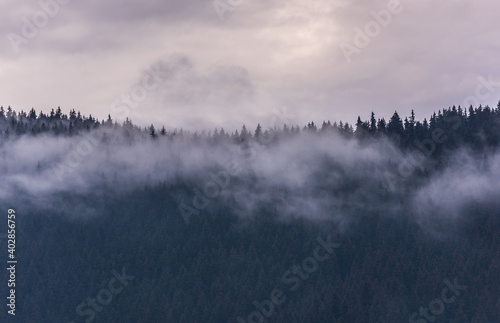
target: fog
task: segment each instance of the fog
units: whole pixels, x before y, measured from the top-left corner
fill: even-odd
[[[334,133],[316,134],[273,135],[259,141],[253,138],[238,144],[228,136],[217,138],[189,134],[151,138],[144,132],[105,127],[86,134],[72,137],[56,137],[48,135],[14,137],[0,146],[0,200],[7,205],[31,204],[41,211],[57,210],[73,218],[99,215],[100,199],[103,192],[125,193],[162,183],[175,188],[172,198],[181,206],[199,212],[230,201],[238,214],[245,218],[255,215],[264,207],[271,207],[281,219],[300,217],[317,220],[328,219],[336,221],[341,228],[347,228],[350,222],[368,214],[381,214],[387,216],[400,216],[403,211],[415,217],[421,225],[437,217],[441,220],[452,221],[460,217],[465,207],[475,203],[487,204],[495,202],[499,192],[500,158],[498,152],[476,157],[471,151],[461,150],[450,157],[450,166],[435,171],[424,161],[403,177],[398,169],[412,152],[402,152],[389,139],[381,138],[360,141]],[[66,196],[81,196],[78,202],[67,200]],[[183,216],[179,209],[177,216]]]
[[[454,226],[464,225],[469,221],[468,217],[480,217],[483,212],[490,213],[500,208],[500,181],[500,153],[492,151],[487,153],[477,154],[468,149],[461,149],[451,156],[449,165],[442,170],[437,172],[413,193],[412,205],[420,225],[435,234],[448,236]]]

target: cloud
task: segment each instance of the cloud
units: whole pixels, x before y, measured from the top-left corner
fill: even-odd
[[[164,56],[142,72],[138,84],[145,78],[151,77],[159,79],[158,86],[147,94],[145,100],[138,102],[137,107],[132,110],[129,117],[137,123],[157,123],[158,115],[169,121],[162,124],[174,129],[183,123],[188,129],[213,128],[219,126],[219,118],[220,114],[231,115],[238,115],[242,109],[255,99],[255,88],[252,78],[244,67],[220,63],[203,66],[194,62],[192,58],[184,54],[173,54]],[[190,124],[186,124],[187,119],[194,122]],[[155,72],[157,69],[160,73]]]
[[[426,218],[434,218],[457,219],[464,215],[471,207],[475,207],[479,205],[498,204],[497,198],[500,187],[500,154],[496,153],[480,154],[475,153],[469,150],[461,150],[453,155],[450,159],[451,165],[432,177],[425,185],[416,191],[413,203],[419,215]]]
[[[350,1],[305,3],[301,1],[243,1],[228,12],[224,21],[220,20],[211,1],[109,1],[105,3],[92,0],[84,2],[73,1],[61,7],[57,15],[50,20],[29,43],[21,45],[19,53],[14,53],[6,36],[10,32],[21,33],[24,16],[31,20],[33,14],[42,10],[38,2],[2,4],[2,10],[10,13],[0,24],[5,37],[0,43],[1,55],[0,85],[5,91],[3,105],[9,104],[18,110],[44,107],[74,108],[105,118],[115,97],[132,87],[142,69],[152,64],[165,54],[182,53],[194,64],[171,81],[172,88],[152,99],[140,112],[145,124],[153,118],[164,124],[172,120],[179,127],[218,125],[236,127],[236,123],[257,123],[269,111],[286,105],[297,111],[297,120],[303,124],[313,120],[318,123],[324,120],[354,120],[359,114],[368,118],[372,110],[387,118],[396,108],[405,116],[413,109],[423,118],[437,109],[464,103],[465,98],[474,94],[480,76],[500,79],[500,70],[493,68],[499,47],[494,41],[498,25],[495,15],[500,5],[495,1],[471,2],[446,0],[439,3],[401,0],[402,12],[391,17],[391,22],[359,53],[352,56],[352,63],[348,65],[339,45],[343,42],[354,42],[355,26],[363,30],[368,22],[376,20],[371,13],[386,9],[389,2],[383,0],[372,2]],[[481,104],[496,105],[499,90],[496,86],[494,91],[480,100]],[[169,114],[158,108],[170,101]],[[199,113],[204,99],[209,113]]]
[[[48,136],[26,137],[11,140],[0,148],[1,164],[1,199],[13,203],[21,197],[39,208],[53,208],[78,211],[71,205],[55,197],[68,196],[100,200],[107,189],[116,192],[132,192],[147,185],[155,185],[161,182],[174,186],[181,183],[188,188],[188,192],[178,192],[186,197],[183,203],[190,204],[196,189],[204,192],[206,185],[212,181],[214,174],[229,173],[228,186],[221,189],[219,200],[214,200],[212,205],[235,198],[242,217],[256,214],[261,207],[272,205],[281,217],[300,216],[315,219],[335,217],[342,221],[350,221],[356,218],[355,211],[378,208],[381,194],[380,186],[384,180],[382,170],[388,170],[390,158],[401,158],[401,153],[388,142],[382,141],[371,146],[361,145],[356,140],[347,140],[334,134],[327,137],[318,137],[305,134],[297,137],[285,138],[265,145],[255,142],[245,148],[230,142],[217,144],[187,138],[171,140],[164,137],[153,140],[133,131],[127,135],[120,129],[107,129],[100,144],[81,149],[86,136],[60,138]],[[230,172],[227,165],[233,165],[237,171]],[[86,208],[93,209],[92,201]]]

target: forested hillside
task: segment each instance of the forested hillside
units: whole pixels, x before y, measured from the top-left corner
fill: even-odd
[[[33,110],[27,113],[0,108],[0,203],[5,219],[0,231],[7,233],[7,209],[16,210],[17,251],[16,318],[0,311],[1,322],[276,322],[500,322],[500,102],[498,107],[450,107],[419,121],[414,113],[402,118],[396,111],[387,121],[372,114],[366,121],[294,125],[266,129],[258,125],[256,129],[192,131],[136,126],[129,120],[119,123],[110,117],[101,121],[72,110],[66,115],[59,108],[47,114]],[[8,280],[8,270],[1,273],[2,284]],[[1,259],[7,260],[6,247]],[[1,294],[9,295],[5,285]]]

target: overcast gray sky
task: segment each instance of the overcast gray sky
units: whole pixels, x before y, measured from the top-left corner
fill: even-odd
[[[321,122],[325,120],[354,122],[357,116],[368,119],[372,109],[378,117],[389,117],[396,109],[405,116],[414,108],[420,120],[434,111],[453,105],[479,103],[495,107],[500,97],[500,43],[498,39],[500,2],[492,0],[474,1],[457,0],[379,1],[343,0],[339,1],[257,0],[145,0],[141,1],[119,0],[27,0],[22,2],[4,1],[0,3],[2,40],[0,44],[0,104],[19,110],[41,109],[47,112],[58,105],[66,112],[72,108],[102,119],[108,115],[129,116],[135,123],[194,129],[220,127],[235,129],[245,123],[252,128],[258,121],[266,127],[280,118],[301,125],[310,121]]]

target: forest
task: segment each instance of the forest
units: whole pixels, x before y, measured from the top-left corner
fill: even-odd
[[[359,116],[355,122],[329,121],[304,125],[281,124],[273,127],[197,130],[171,129],[137,126],[130,120],[99,120],[71,109],[67,115],[59,107],[47,113],[0,107],[0,212],[5,215],[0,233],[7,233],[7,210],[16,210],[16,318],[1,310],[0,321],[33,323],[54,322],[178,322],[182,323],[303,322],[453,322],[500,323],[500,101],[497,107],[447,107],[421,120],[413,112],[404,118],[395,111],[387,120],[372,113],[366,120]],[[2,295],[7,296],[8,270],[1,271]],[[1,259],[7,261],[7,238],[0,235],[4,249]]]

